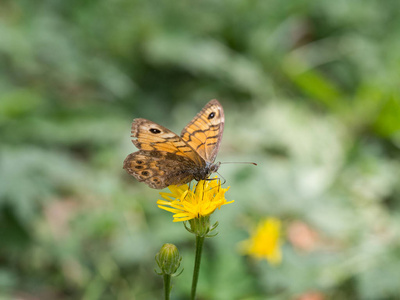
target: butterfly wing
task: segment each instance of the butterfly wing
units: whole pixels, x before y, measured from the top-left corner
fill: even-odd
[[[151,121],[139,118],[134,120],[132,124],[131,137],[136,138],[131,141],[140,151],[132,153],[125,159],[123,168],[140,181],[143,181],[151,187],[160,189],[172,184],[183,184],[192,180],[197,169],[205,167],[205,161],[196,151],[178,136],[174,133],[166,128]]]
[[[133,120],[131,131],[131,137],[135,138],[137,139],[132,140],[133,144],[139,149],[145,151],[157,151],[175,154],[184,157],[191,159],[196,165],[201,166],[205,165],[205,162],[193,148],[184,141],[177,135],[168,129],[149,120],[139,118]]]
[[[181,139],[190,146],[207,162],[214,162],[218,152],[223,133],[225,120],[222,105],[215,99],[209,102],[194,118],[183,130],[181,133]]]
[[[184,184],[194,179],[193,173],[191,171],[195,167],[193,161],[185,157],[169,153],[164,153],[157,151],[138,151],[128,155],[124,162],[124,168],[127,172],[135,177],[139,182],[144,182],[152,188],[161,189],[169,186],[170,185],[175,185]]]

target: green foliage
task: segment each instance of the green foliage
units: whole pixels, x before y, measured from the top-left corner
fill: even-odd
[[[145,117],[179,132],[208,100],[216,98],[224,105],[226,117],[225,132],[218,161],[255,161],[260,166],[223,165],[220,170],[231,188],[226,197],[237,201],[213,215],[212,222],[219,220],[219,236],[206,240],[198,288],[200,299],[291,299],[310,291],[322,293],[328,299],[399,299],[399,261],[400,189],[400,101],[398,88],[400,68],[400,5],[398,1],[277,1],[142,1],[138,0],[94,1],[16,1],[2,1],[0,8],[0,297],[6,299],[161,299],[162,283],[154,271],[154,255],[163,243],[175,243],[180,249],[184,271],[174,282],[172,299],[188,299],[194,255],[194,241],[181,224],[173,223],[171,216],[155,207],[158,193],[125,174],[121,164],[128,153],[135,151],[129,139],[131,118]],[[236,249],[238,243],[248,237],[247,230],[266,215],[280,217],[286,226],[282,265],[273,267],[241,256]],[[306,223],[318,236],[314,249],[301,250],[289,233],[295,221]]]

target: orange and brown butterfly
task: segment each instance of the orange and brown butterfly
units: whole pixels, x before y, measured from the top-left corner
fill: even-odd
[[[140,151],[129,154],[124,161],[123,168],[140,182],[144,182],[152,188],[161,189],[173,185],[178,185],[185,184],[195,179],[196,181],[207,179],[210,175],[218,170],[220,163],[214,163],[216,157],[219,149],[224,127],[224,114],[222,106],[218,101],[214,99],[207,103],[204,107],[182,131],[180,137],[168,129],[151,121],[140,118],[133,120],[131,131],[132,142]]]

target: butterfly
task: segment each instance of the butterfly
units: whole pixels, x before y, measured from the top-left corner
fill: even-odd
[[[132,142],[140,151],[129,154],[124,161],[123,168],[141,182],[145,182],[150,188],[161,189],[173,185],[178,185],[185,184],[193,180],[197,181],[207,179],[210,175],[218,170],[220,163],[214,163],[216,157],[219,149],[223,133],[225,121],[223,107],[218,101],[214,99],[207,103],[204,107],[182,131],[180,137],[168,129],[149,120],[141,118],[134,119],[132,124],[131,131]]]

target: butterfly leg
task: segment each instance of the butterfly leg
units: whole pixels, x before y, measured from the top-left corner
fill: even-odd
[[[188,191],[191,190],[191,185],[192,181],[191,180],[188,184]],[[186,199],[186,198],[188,195],[188,193],[186,194],[184,199]]]
[[[224,185],[226,183],[226,179],[219,173],[217,171],[217,173],[221,178],[222,176],[223,181],[224,180],[222,184],[220,185]]]
[[[218,180],[219,182],[218,186],[217,184],[218,190],[219,193],[219,189],[221,185],[220,181],[222,180],[219,178],[208,178],[203,180],[207,181]],[[227,181],[224,179],[225,180],[224,183]]]

